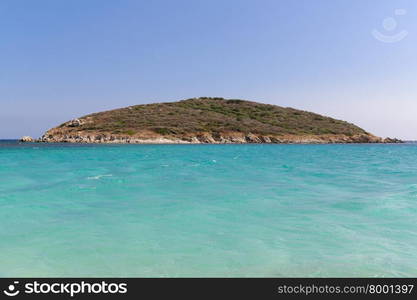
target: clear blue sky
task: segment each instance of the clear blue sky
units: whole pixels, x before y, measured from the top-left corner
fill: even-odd
[[[0,138],[16,138],[24,135],[39,136],[47,129],[70,119],[93,112],[136,104],[177,100],[200,96],[216,96],[246,99],[309,110],[353,122],[378,135],[417,139],[417,0],[270,0],[143,1],[115,0],[2,0],[0,4]],[[395,43],[381,42],[370,33],[375,29],[388,37],[395,37],[405,29],[408,33],[405,38]]]

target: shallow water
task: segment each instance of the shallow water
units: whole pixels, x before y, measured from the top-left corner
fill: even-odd
[[[394,145],[71,145],[19,144],[15,142],[0,142],[0,276],[74,276],[340,276],[417,276],[417,144]]]

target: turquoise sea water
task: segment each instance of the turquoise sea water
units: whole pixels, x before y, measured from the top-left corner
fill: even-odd
[[[71,145],[19,144],[15,142],[0,142],[0,276],[216,276],[417,276],[417,144],[391,145]]]

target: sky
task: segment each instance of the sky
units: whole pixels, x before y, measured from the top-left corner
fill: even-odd
[[[244,99],[306,110],[349,121],[378,136],[417,140],[417,0],[204,0],[147,1],[135,0],[1,0],[0,5],[0,139],[18,138],[24,135],[39,137],[48,129],[71,119],[95,112],[144,103],[175,101],[188,98],[204,96]]]

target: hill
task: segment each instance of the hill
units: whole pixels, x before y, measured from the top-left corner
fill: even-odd
[[[39,140],[43,142],[117,143],[343,143],[388,142],[393,140],[384,140],[369,133],[353,124],[310,112],[289,108],[236,99],[201,97],[174,102],[139,105],[91,114],[74,120],[69,121],[47,131]]]

